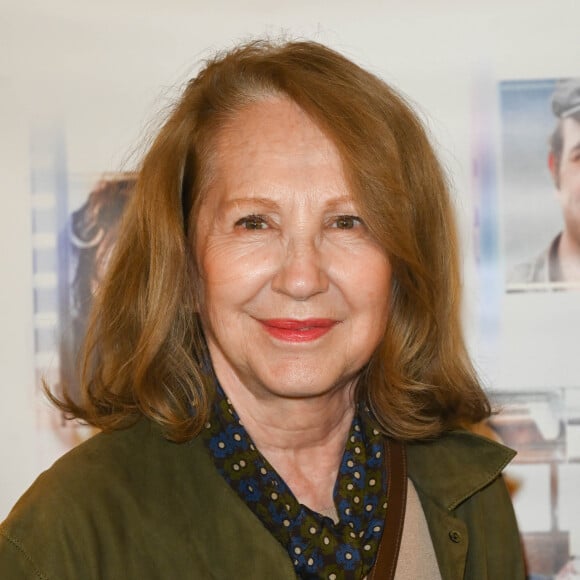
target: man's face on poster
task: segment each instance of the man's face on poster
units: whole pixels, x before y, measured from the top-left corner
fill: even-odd
[[[563,146],[559,165],[551,155],[550,166],[556,186],[556,195],[561,205],[566,229],[570,237],[580,246],[580,122],[572,118],[562,119],[562,130]]]

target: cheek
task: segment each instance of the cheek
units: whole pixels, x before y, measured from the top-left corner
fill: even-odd
[[[229,305],[244,303],[256,295],[272,276],[272,272],[275,268],[275,260],[272,256],[272,252],[264,248],[236,248],[227,244],[209,243],[206,248],[201,259],[201,277],[204,299],[207,306],[211,308],[213,304],[219,303],[225,307]]]
[[[350,292],[351,304],[356,314],[353,326],[350,330],[350,350],[356,357],[357,364],[362,366],[368,361],[385,336],[390,309],[391,268],[383,259],[368,261],[368,268],[358,270],[354,273]]]
[[[579,202],[580,196],[580,166],[574,165],[568,165],[561,169],[560,178],[560,187],[561,195],[569,196],[571,201]]]
[[[390,308],[390,271],[389,275],[380,280],[375,280],[375,285],[369,293],[368,303],[373,305],[374,314],[372,318],[382,334],[383,333],[387,324]]]
[[[390,262],[381,251],[373,248],[373,251],[369,251],[366,256],[358,257],[357,262],[361,265],[358,271],[358,278],[356,281],[360,288],[366,288],[370,298],[376,302],[387,302],[390,289],[392,273]]]
[[[575,177],[572,188],[571,193],[571,197],[572,197],[571,201],[576,207],[580,206],[580,171]]]
[[[392,275],[390,264],[386,262],[377,265],[373,278],[369,283],[370,292],[371,296],[369,301],[373,303],[375,308],[376,323],[380,330],[381,335],[384,334],[390,310],[390,299]]]
[[[204,262],[204,268],[207,278],[212,280],[212,283],[221,285],[234,284],[250,284],[267,276],[275,269],[275,263],[270,252],[266,250],[231,250],[227,248],[219,249],[208,253]]]
[[[389,310],[391,282],[391,268],[387,259],[381,254],[374,253],[364,258],[359,258],[357,262],[366,266],[351,271],[348,284],[350,297],[357,302],[358,308],[366,313],[367,318],[371,318],[371,324],[378,328],[384,328]]]

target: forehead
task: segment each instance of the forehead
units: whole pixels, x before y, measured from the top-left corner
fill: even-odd
[[[564,150],[565,153],[573,148],[580,147],[580,122],[579,122],[573,118],[567,118],[563,120],[562,127],[562,131]]]
[[[245,162],[261,156],[290,158],[302,162],[317,163],[320,159],[338,156],[338,152],[331,141],[299,106],[289,99],[281,97],[271,97],[249,104],[237,113],[219,132],[215,144],[215,153],[220,157],[230,158],[237,156],[243,157]]]
[[[273,97],[252,103],[233,116],[217,133],[212,148],[209,170],[212,175],[213,195],[219,190],[227,195],[243,190],[251,194],[254,188],[261,195],[287,184],[294,187],[307,189],[309,181],[319,183],[327,182],[330,188],[347,189],[341,156],[333,142],[301,108],[289,99],[278,97]]]

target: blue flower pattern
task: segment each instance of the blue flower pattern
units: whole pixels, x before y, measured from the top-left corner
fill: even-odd
[[[217,395],[213,407],[213,415],[203,434],[203,438],[219,472],[269,530],[286,549],[300,578],[315,580],[333,578],[348,580],[364,577],[371,569],[381,537],[385,514],[386,478],[384,472],[383,439],[365,412],[358,412],[353,421],[334,490],[334,498],[339,518],[337,523],[299,503],[283,480],[255,447],[221,388],[217,385]]]

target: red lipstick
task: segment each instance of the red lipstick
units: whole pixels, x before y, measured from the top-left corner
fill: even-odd
[[[277,339],[289,342],[306,342],[315,340],[321,337],[331,330],[338,322],[336,320],[321,318],[312,318],[304,320],[288,319],[268,319],[259,321],[270,335]]]

